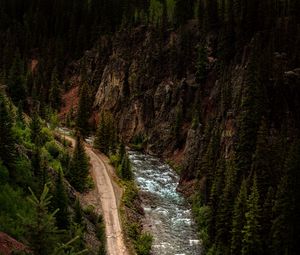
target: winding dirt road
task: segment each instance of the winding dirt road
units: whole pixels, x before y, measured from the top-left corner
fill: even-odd
[[[101,204],[103,217],[105,222],[107,242],[107,249],[108,255],[127,255],[129,254],[125,244],[122,230],[121,225],[121,220],[119,214],[117,197],[115,191],[116,185],[113,181],[111,170],[111,166],[109,164],[109,160],[104,156],[97,152],[93,150],[91,146],[85,144],[85,148],[86,152],[90,159],[91,169],[91,173],[93,177],[95,184],[97,190],[100,197]],[[73,148],[75,145],[75,140],[69,136],[63,134],[66,140],[69,140],[72,144]]]

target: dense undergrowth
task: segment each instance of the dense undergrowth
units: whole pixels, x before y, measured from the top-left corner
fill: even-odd
[[[0,154],[0,230],[8,234],[27,245],[33,254],[77,254],[81,252],[87,254],[95,254],[95,249],[90,251],[84,238],[86,231],[87,218],[94,212],[83,212],[80,206],[74,207],[74,192],[69,184],[65,181],[64,176],[69,170],[69,164],[72,160],[69,154],[69,148],[66,142],[61,143],[54,139],[54,133],[39,116],[35,115],[31,119],[23,113],[21,109],[17,109],[6,96],[0,93],[0,143],[1,147]],[[100,240],[100,250],[105,242],[103,225],[101,220],[92,220]]]

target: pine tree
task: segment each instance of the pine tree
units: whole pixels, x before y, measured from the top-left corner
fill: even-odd
[[[5,166],[10,169],[12,169],[14,165],[15,157],[15,152],[14,137],[12,129],[13,125],[12,117],[8,107],[8,104],[6,99],[0,92],[0,159],[4,165]],[[13,179],[13,175],[11,171],[10,174]]]
[[[247,209],[247,187],[246,182],[247,181],[243,180],[240,190],[235,202],[233,216],[232,232],[231,247],[231,254],[241,254],[242,248],[242,231],[245,224],[246,219],[245,216]]]
[[[98,239],[100,242],[98,253],[98,255],[107,255],[106,250],[105,243],[106,245],[105,230],[105,226],[104,221],[102,215],[99,215],[98,221],[96,226],[97,230],[97,235]]]
[[[175,10],[176,24],[179,26],[185,24],[185,22],[193,17],[193,9],[194,1],[192,0],[177,0],[175,6]]]
[[[196,66],[196,79],[197,83],[201,84],[206,81],[207,75],[208,61],[207,52],[206,48],[203,46],[199,46],[198,49],[198,54]]]
[[[130,161],[127,154],[123,157],[123,159],[121,163],[121,178],[125,180],[131,180],[133,179],[133,175]]]
[[[32,205],[34,209],[34,214],[28,219],[23,218],[24,223],[27,229],[28,239],[31,248],[35,255],[41,255],[39,254],[47,255],[51,255],[57,244],[58,236],[57,237],[58,231],[55,225],[55,215],[57,212],[57,210],[50,214],[48,208],[51,198],[49,195],[49,188],[45,185],[44,189],[39,199],[31,190],[31,196],[29,199],[29,201]]]
[[[23,110],[23,104],[21,100],[18,105],[16,120],[17,125],[22,128],[24,128],[25,124],[25,120]]]
[[[51,78],[51,84],[49,97],[49,101],[51,108],[55,110],[59,110],[60,107],[62,102],[61,101],[61,92],[59,83],[58,76],[56,68],[55,68],[52,73]]]
[[[32,158],[31,160],[33,172],[36,180],[36,189],[34,190],[36,194],[41,194],[44,188],[44,186],[47,182],[48,180],[48,176],[45,164],[44,163],[41,154],[41,148],[38,146],[36,146],[33,152]]]
[[[82,225],[83,221],[83,214],[79,199],[77,197],[75,204],[74,212],[75,210],[74,217],[74,222],[80,225]]]
[[[247,201],[247,211],[245,215],[246,219],[246,222],[242,231],[243,236],[242,245],[242,255],[256,255],[262,254],[261,226],[260,222],[261,216],[261,208],[259,202],[259,194],[257,186],[256,175],[254,175],[253,181],[253,185],[249,197]]]
[[[269,135],[268,132],[267,126],[265,120],[263,119],[260,127],[257,134],[256,151],[255,151],[252,163],[252,171],[257,173],[257,184],[258,190],[261,195],[261,199],[263,202],[267,193],[267,192],[272,180],[272,170],[270,169],[271,165],[271,157],[269,149],[268,138]]]
[[[230,250],[231,233],[230,232],[231,226],[231,222],[227,219],[232,219],[234,200],[237,192],[236,189],[236,182],[237,178],[236,167],[234,160],[232,157],[226,164],[225,185],[222,194],[220,198],[220,202],[216,219],[216,242],[220,246],[221,250]]]
[[[242,111],[239,117],[238,139],[236,147],[236,154],[237,156],[236,161],[240,179],[244,176],[248,176],[251,169],[252,159],[256,144],[256,137],[259,124],[261,110],[257,101],[259,97],[257,88],[259,85],[256,62],[254,56],[253,56],[248,68],[247,80],[245,84],[242,101],[241,110]]]
[[[112,115],[108,113],[102,113],[100,119],[100,120],[96,134],[94,145],[94,146],[102,152],[107,155],[110,153],[114,154],[116,152],[117,142],[117,134],[114,122],[113,121]]]
[[[105,154],[108,154],[109,150],[109,140],[108,142],[109,137],[107,125],[105,115],[102,113],[101,117],[96,134],[94,145],[95,147]]]
[[[65,188],[63,173],[61,169],[60,168],[59,173],[56,182],[55,190],[54,195],[55,193],[53,204],[54,202],[54,207],[59,210],[57,214],[56,215],[56,222],[59,229],[66,229],[68,228],[70,223],[69,218],[68,203],[68,199]]]
[[[270,250],[271,246],[271,231],[273,216],[272,210],[274,205],[274,195],[275,195],[273,187],[269,187],[267,195],[263,205],[262,212],[262,217],[261,222],[263,223],[262,226],[262,231],[263,249],[264,254],[269,255],[267,254],[272,254]]]
[[[42,129],[39,115],[36,113],[34,113],[33,117],[30,124],[31,137],[31,141],[36,145],[39,146],[41,142],[40,140],[40,136],[41,130]]]
[[[84,83],[80,90],[79,97],[79,102],[77,116],[76,123],[76,127],[77,129],[83,137],[87,136],[89,132],[89,125],[88,121],[90,117],[91,111],[90,91],[87,83]]]
[[[19,52],[17,52],[13,63],[9,72],[8,81],[7,83],[11,97],[14,103],[16,104],[20,101],[25,101],[26,97],[26,87],[24,73],[23,75],[24,70],[23,63],[20,56]]]
[[[78,135],[76,139],[76,144],[72,158],[70,164],[70,168],[68,174],[68,178],[71,184],[77,191],[82,192],[86,189],[86,186],[87,178],[89,174],[89,164],[87,156],[83,145],[82,138]]]
[[[283,175],[277,189],[275,203],[273,208],[274,218],[271,231],[272,235],[272,254],[278,255],[281,254],[298,254],[300,249],[298,244],[300,223],[299,217],[300,205],[300,157],[299,159],[300,151],[300,141],[298,137],[291,146],[285,163],[285,167]]]

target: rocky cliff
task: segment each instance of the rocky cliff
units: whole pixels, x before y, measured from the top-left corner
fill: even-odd
[[[289,58],[288,53],[284,52],[277,52],[271,47],[268,39],[263,39],[265,34],[258,34],[236,52],[234,60],[224,66],[216,56],[217,52],[215,45],[217,38],[213,35],[208,36],[203,40],[195,22],[191,20],[188,24],[178,30],[171,30],[166,33],[151,27],[142,26],[129,30],[120,31],[111,37],[102,37],[93,49],[87,52],[83,58],[71,67],[68,75],[72,81],[76,75],[80,74],[79,80],[85,77],[91,86],[95,97],[93,107],[94,113],[93,117],[95,123],[99,112],[106,111],[113,113],[120,133],[125,141],[129,142],[138,136],[144,138],[146,151],[171,160],[182,168],[182,182],[189,181],[199,177],[199,173],[203,167],[203,159],[213,141],[213,137],[217,136],[218,153],[228,159],[232,153],[234,145],[237,140],[237,132],[242,113],[248,110],[242,105],[249,94],[253,93],[252,98],[260,107],[254,109],[260,116],[265,116],[273,133],[279,132],[282,123],[279,118],[284,117],[284,123],[288,123],[292,119],[297,122],[298,114],[296,109],[299,92],[299,71]],[[201,81],[197,80],[197,71],[198,51],[202,46],[207,50],[205,70],[206,76]],[[249,92],[250,83],[255,83],[250,77],[252,72],[256,72],[260,83],[264,83],[262,91]],[[255,61],[258,67],[265,66],[265,68],[257,68],[258,72],[251,70],[250,64]],[[261,40],[266,41],[267,51],[262,50]],[[254,53],[261,51],[259,59],[252,57]],[[219,159],[216,154],[214,160]]]

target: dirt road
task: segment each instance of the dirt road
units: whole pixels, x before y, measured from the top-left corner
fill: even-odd
[[[101,203],[103,216],[105,223],[106,229],[107,245],[107,249],[108,255],[127,255],[129,254],[126,247],[121,226],[121,220],[119,214],[117,196],[116,196],[114,187],[117,184],[113,184],[112,176],[110,171],[111,167],[106,157],[94,151],[89,145],[85,144],[85,148],[86,152],[90,159],[91,167],[91,173],[93,177],[98,194],[99,194]],[[72,146],[76,145],[74,139],[68,136],[64,137],[71,142],[72,142]]]

